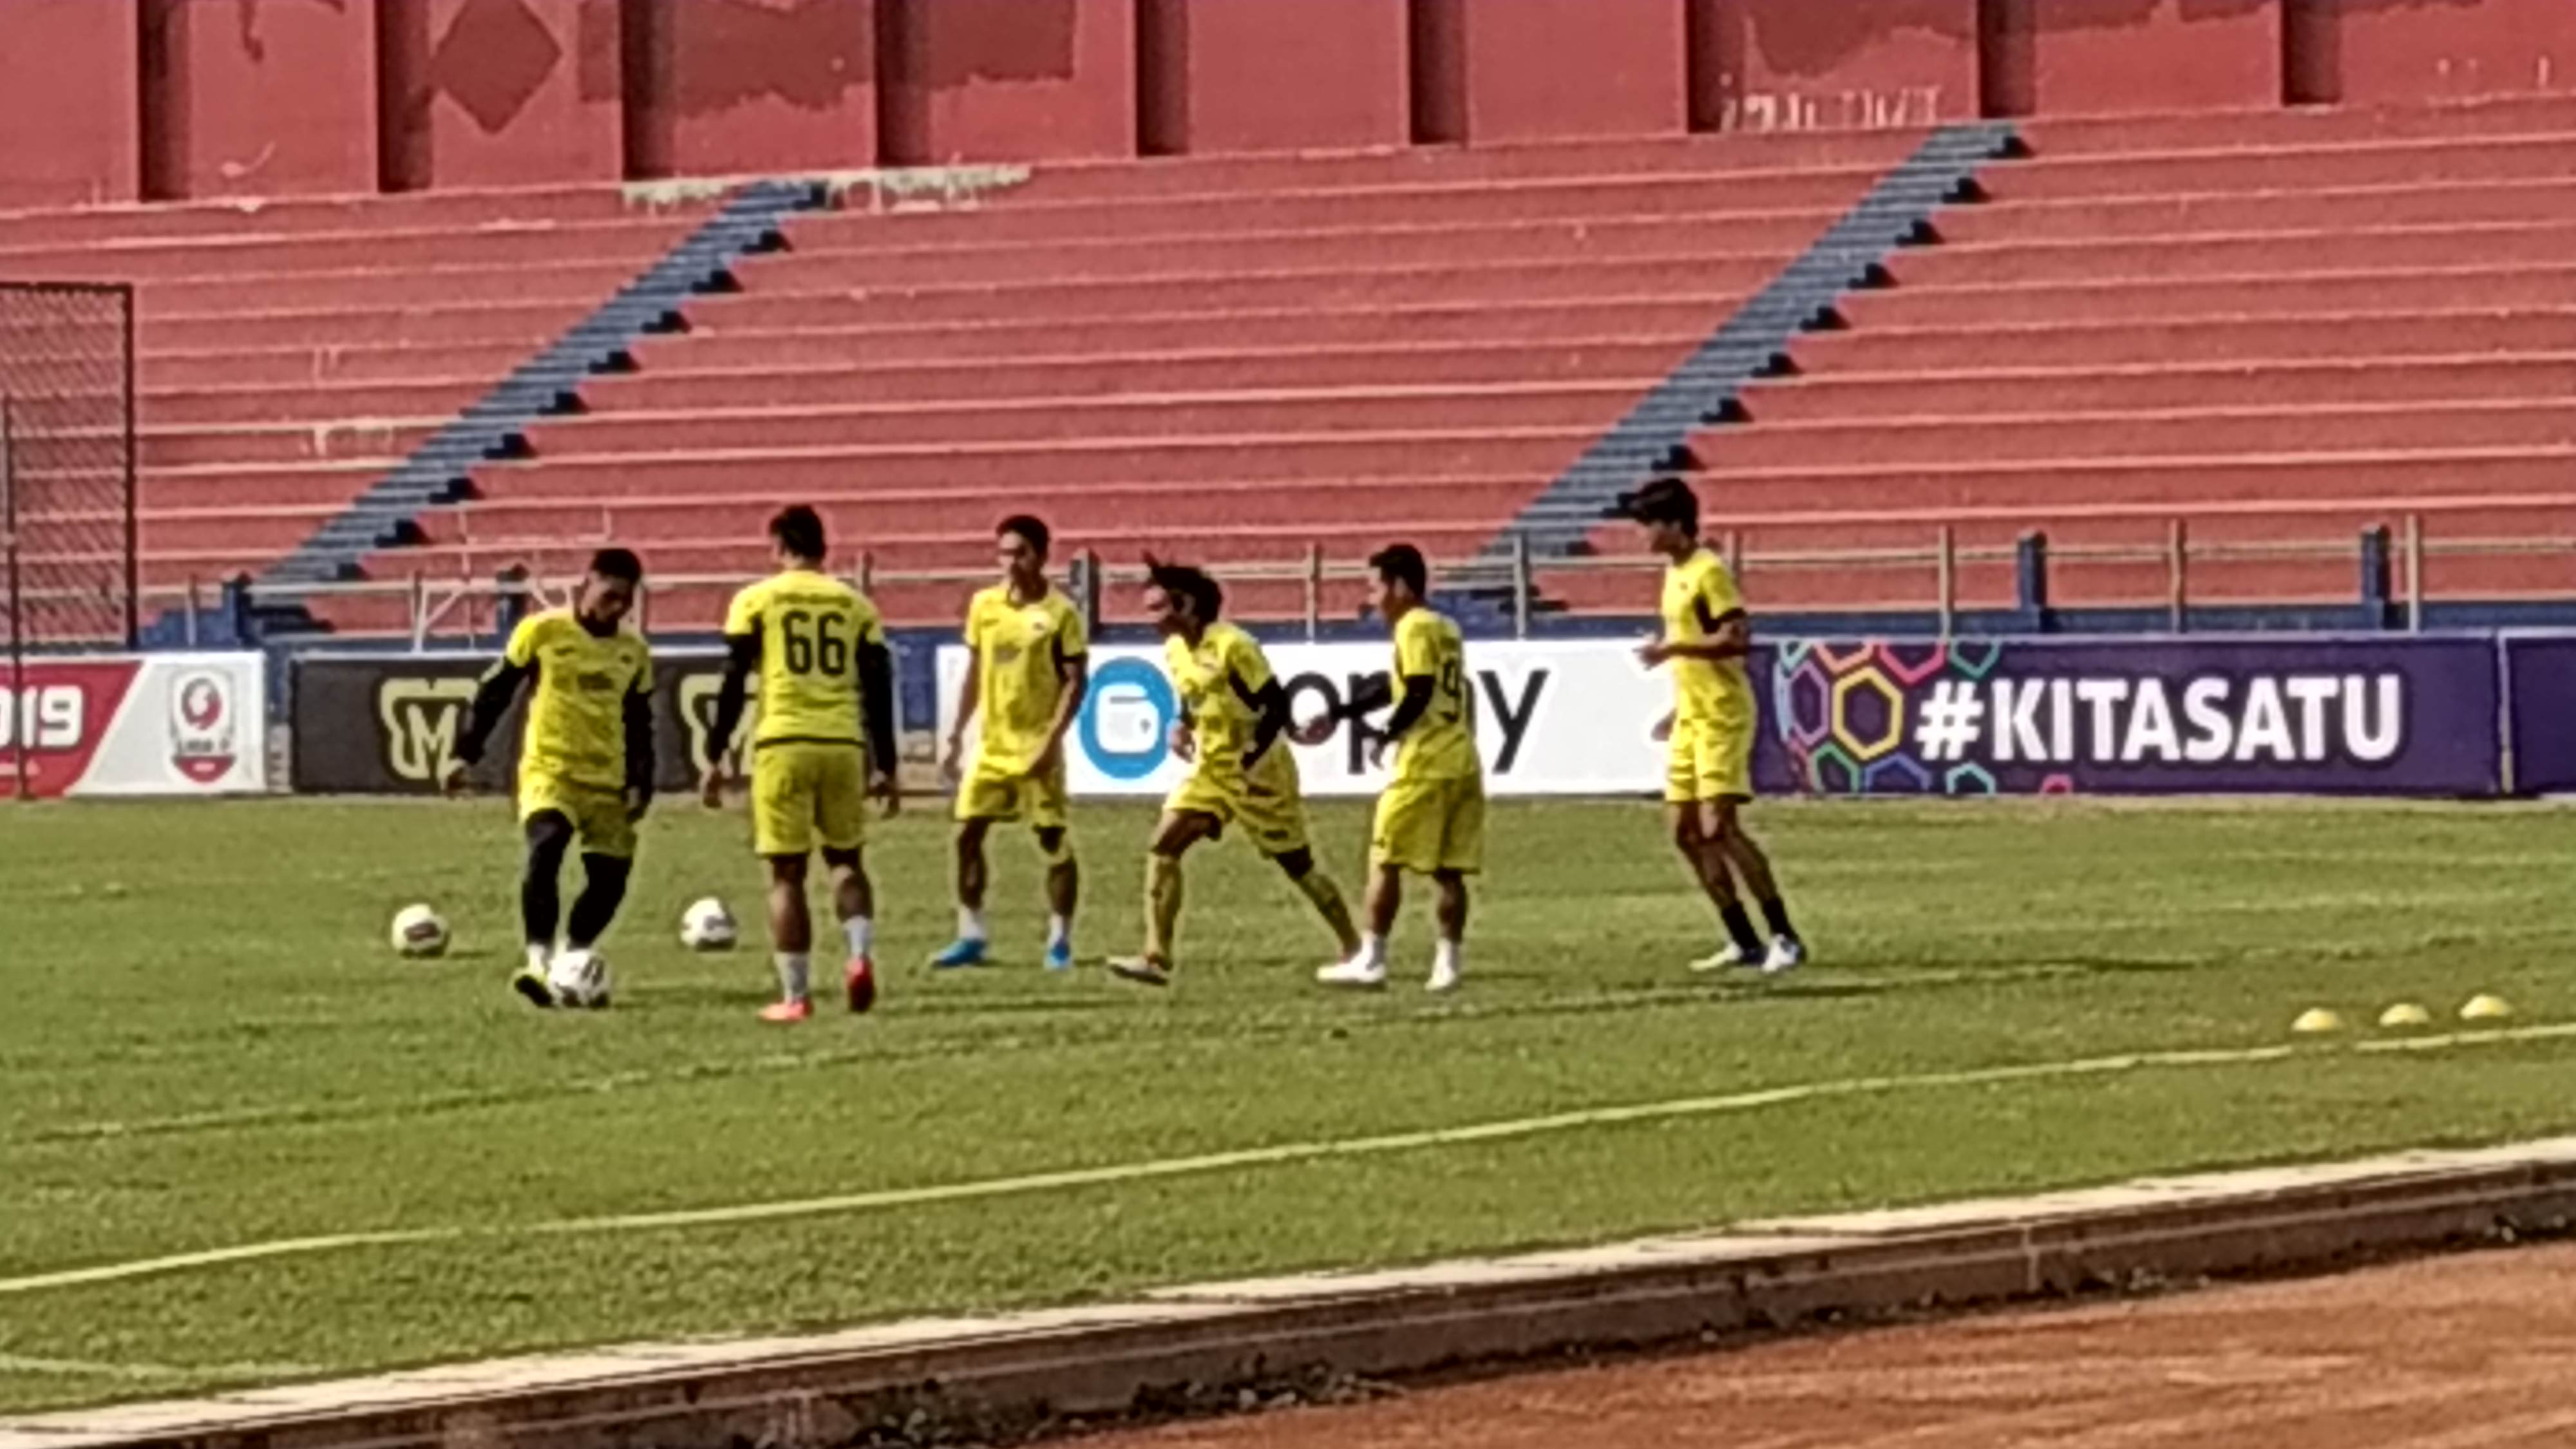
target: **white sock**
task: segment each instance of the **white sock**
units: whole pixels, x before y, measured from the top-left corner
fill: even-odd
[[[847,919],[842,922],[849,955],[855,959],[871,956],[873,937],[873,918],[859,916]]]
[[[1364,965],[1374,968],[1383,968],[1386,960],[1386,938],[1374,933],[1364,933],[1360,950],[1354,959]]]
[[[548,971],[551,953],[550,948],[542,944],[531,944],[526,947],[528,970],[541,973]]]
[[[977,909],[960,906],[957,913],[959,939],[982,942],[989,939],[988,929],[983,912]]]
[[[781,985],[783,999],[790,1001],[806,1000],[810,994],[810,956],[805,953],[791,953],[781,952],[775,954],[774,961]]]
[[[1069,919],[1061,914],[1050,914],[1048,925],[1048,945],[1052,947],[1069,943],[1071,931]]]
[[[1435,970],[1454,974],[1461,969],[1461,942],[1441,938],[1437,943],[1435,951]]]

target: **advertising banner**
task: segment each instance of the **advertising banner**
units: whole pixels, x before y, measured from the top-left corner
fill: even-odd
[[[293,787],[305,793],[430,794],[438,791],[466,725],[477,683],[492,661],[480,656],[440,655],[354,656],[316,655],[296,660],[293,683]],[[713,652],[655,656],[657,790],[673,792],[694,788],[724,664]],[[520,710],[512,709],[472,777],[478,790],[507,790],[517,751]]]
[[[2515,793],[2529,795],[2576,793],[2576,636],[2508,634],[2500,642],[2511,691],[2509,728]]]
[[[1764,714],[1753,761],[1764,794],[2303,793],[2482,795],[2500,788],[2499,675],[2490,641],[2426,639],[2189,639],[2122,641],[1792,641],[1758,647],[1748,667]],[[1638,663],[1627,641],[1471,641],[1468,647],[1489,789],[1499,795],[1659,793],[1670,681]],[[1087,795],[1161,795],[1185,772],[1164,741],[1178,707],[1153,648],[1096,648],[1093,688],[1073,733],[1068,761],[1073,789]],[[1267,650],[1301,721],[1323,712],[1390,665],[1390,649],[1376,644],[1277,644]],[[1320,795],[1372,793],[1383,779],[1367,762],[1376,731],[1358,723],[1296,753],[1308,791]],[[953,646],[939,656],[941,723],[946,730],[966,656]]]
[[[26,784],[34,796],[183,796],[257,793],[267,789],[265,657],[256,653],[30,659],[17,675],[0,661],[0,795],[16,792],[22,755]]]
[[[2497,652],[2487,638],[2196,638],[2107,641],[1797,641],[1764,658],[1766,731],[1782,749],[1789,776],[1762,784],[1822,794],[2229,793],[2492,795],[2502,785]]]

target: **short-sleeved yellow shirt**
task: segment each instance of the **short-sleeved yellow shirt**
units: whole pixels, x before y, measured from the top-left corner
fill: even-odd
[[[1395,695],[1400,701],[1407,678],[1430,677],[1434,691],[1431,706],[1401,739],[1393,779],[1398,783],[1482,776],[1476,741],[1476,716],[1473,685],[1466,672],[1461,633],[1454,621],[1426,607],[1417,607],[1406,613],[1395,629]]]
[[[980,730],[977,768],[984,773],[1022,774],[1034,766],[1046,742],[1064,690],[1064,665],[1087,656],[1087,637],[1081,617],[1067,597],[1053,590],[1029,604],[1014,603],[1007,585],[997,585],[975,594],[967,614],[963,639],[978,660]]]
[[[1702,548],[1667,570],[1660,602],[1665,641],[1671,643],[1693,643],[1709,638],[1720,626],[1744,613],[1744,602],[1724,562],[1715,553]],[[1750,729],[1755,721],[1755,703],[1743,658],[1715,661],[1676,658],[1668,663],[1675,689],[1675,727],[1712,726],[1723,729]]]
[[[623,627],[604,637],[593,635],[569,608],[538,612],[523,619],[510,636],[504,657],[507,664],[534,672],[522,748],[521,775],[558,783],[610,790],[624,789],[626,767],[626,706],[629,695],[649,695],[653,682],[649,649],[642,637]]]
[[[886,643],[879,612],[865,596],[837,579],[806,570],[790,570],[749,586],[733,597],[723,631],[731,638],[756,636],[761,642],[755,745],[777,742],[865,743],[859,655],[862,647]]]

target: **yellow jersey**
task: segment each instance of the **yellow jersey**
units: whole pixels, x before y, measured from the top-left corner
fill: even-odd
[[[514,630],[503,653],[506,665],[534,673],[522,745],[521,776],[609,790],[622,790],[627,782],[626,720],[629,696],[650,696],[653,686],[649,649],[642,637],[623,627],[605,637],[594,636],[568,607],[528,615]]]
[[[1063,594],[1052,589],[1032,603],[1014,603],[1006,583],[978,592],[969,605],[963,640],[974,653],[979,673],[978,713],[980,718],[979,767],[989,772],[1018,773],[1032,769],[1044,747],[1064,693],[1064,667],[1087,656],[1087,636],[1079,614]]]
[[[1476,715],[1472,683],[1466,671],[1461,634],[1454,621],[1424,606],[1407,612],[1395,628],[1395,697],[1402,700],[1405,679],[1428,676],[1434,683],[1431,706],[1401,738],[1393,779],[1399,783],[1481,776],[1481,764],[1476,742]]]
[[[1725,563],[1712,551],[1701,549],[1667,569],[1660,602],[1665,642],[1692,643],[1710,638],[1723,624],[1746,613],[1743,600]],[[1668,662],[1675,688],[1675,725],[1706,725],[1726,730],[1751,729],[1755,722],[1755,701],[1743,657],[1717,661],[1677,658]]]
[[[1166,641],[1166,667],[1183,707],[1189,712],[1200,761],[1241,761],[1251,750],[1262,714],[1251,702],[1275,677],[1254,637],[1232,623],[1220,621],[1208,624],[1196,649],[1176,635]],[[1273,751],[1284,750],[1284,743],[1273,742]]]
[[[723,630],[731,638],[757,637],[761,647],[758,686],[759,715],[753,734],[754,746],[774,742],[865,743],[860,653],[864,645],[884,646],[886,638],[879,613],[865,596],[837,579],[807,570],[789,570],[744,588],[733,597]]]

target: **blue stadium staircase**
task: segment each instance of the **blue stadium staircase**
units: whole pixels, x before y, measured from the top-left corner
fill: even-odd
[[[1661,472],[1689,470],[1688,438],[1697,430],[1743,418],[1739,396],[1749,383],[1787,370],[1789,344],[1798,334],[1836,323],[1835,303],[1852,290],[1885,283],[1884,260],[1898,248],[1936,241],[1931,219],[1943,206],[1976,200],[1975,172],[2018,151],[2021,141],[2010,122],[1984,122],[1943,127],[1890,172],[1810,247],[1714,332],[1485,546],[1479,562],[1497,566],[1511,561],[1524,542],[1534,563],[1578,556],[1587,536],[1612,511],[1619,496]],[[1448,607],[1483,618],[1509,593],[1474,587],[1443,596]]]
[[[469,492],[471,469],[481,462],[525,453],[524,428],[540,417],[572,409],[582,380],[597,373],[632,367],[627,348],[640,336],[681,327],[680,308],[690,296],[732,288],[731,266],[743,256],[781,248],[785,216],[825,204],[824,188],[809,182],[765,181],[747,185],[727,199],[717,213],[611,298],[473,403],[256,581],[263,592],[353,579],[369,552],[419,539],[415,519],[423,509],[459,501]],[[301,604],[250,607],[251,632],[260,637],[313,631],[316,626]],[[163,643],[180,622],[164,619],[148,632]]]

